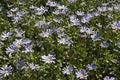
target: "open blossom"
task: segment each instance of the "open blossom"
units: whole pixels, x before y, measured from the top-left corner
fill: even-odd
[[[66,37],[62,37],[64,38],[61,38],[57,41],[61,44],[69,44],[69,39]]]
[[[99,45],[103,48],[108,48],[110,44],[106,41],[104,41]]]
[[[39,68],[40,66],[36,64],[32,63],[30,63],[28,64],[31,69],[34,70]]]
[[[84,14],[84,12],[82,11],[76,11],[76,14],[79,16],[83,16]]]
[[[106,76],[106,78],[105,76],[103,80],[115,80],[115,78],[113,77]]]
[[[43,54],[42,58],[45,63],[55,63],[54,59],[55,61],[56,58],[52,55],[49,54],[48,56],[44,55]]]
[[[23,37],[23,34],[26,32],[19,28],[17,29],[15,29],[16,35],[16,37]]]
[[[35,14],[37,15],[41,15],[45,13],[47,10],[48,12],[48,8],[41,6],[40,8],[36,7],[34,8],[35,10]]]
[[[6,41],[8,37],[9,38],[12,34],[13,33],[4,31],[3,33],[2,31],[2,34],[0,38],[0,39],[4,41],[5,39]]]
[[[62,73],[63,71],[63,75],[64,74],[70,75],[72,73],[73,69],[71,66],[66,66],[68,67],[64,67]]]
[[[93,41],[96,41],[101,40],[101,36],[97,34],[92,34],[91,37]]]
[[[120,21],[114,21],[113,25],[112,23],[111,25],[113,30],[120,30]]]
[[[12,67],[7,65],[4,66],[6,67],[1,67],[0,70],[0,76],[1,74],[5,76],[3,77],[6,77],[10,75],[11,73],[12,75]]]
[[[52,30],[48,29],[45,31],[41,32],[43,33],[38,34],[43,37],[50,37],[48,36],[52,35],[53,31],[52,33]]]
[[[11,46],[6,48],[6,52],[8,55],[12,55],[11,54],[16,52],[18,49],[15,45],[9,45]]]
[[[96,65],[92,63],[91,64],[87,64],[86,67],[86,69],[91,70],[92,70],[96,69]]]
[[[19,70],[21,70],[25,68],[26,67],[26,63],[23,61],[18,61],[16,64],[16,68]]]
[[[86,76],[88,76],[86,71],[84,70],[78,70],[80,71],[76,71],[76,73],[75,73],[77,78],[84,79],[88,77]]]

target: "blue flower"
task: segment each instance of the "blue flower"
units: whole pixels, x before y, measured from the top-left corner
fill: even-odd
[[[12,72],[12,67],[7,65],[4,66],[6,67],[1,67],[0,72],[0,74],[3,74],[5,76],[3,77],[9,76]]]
[[[23,37],[23,34],[26,32],[19,28],[17,29],[15,29],[16,35],[16,37]]]
[[[108,7],[106,6],[101,6],[103,7],[98,7],[98,11],[103,12],[104,12],[108,11]]]
[[[106,76],[106,78],[105,76],[103,80],[115,80],[115,78],[113,77]]]
[[[76,11],[76,14],[79,16],[83,16],[84,14],[84,12],[80,11]]]
[[[91,70],[96,69],[96,65],[92,63],[87,65],[86,64],[86,69]]]
[[[104,48],[108,48],[110,44],[106,41],[104,41],[99,45]]]
[[[26,63],[23,61],[18,61],[16,64],[16,68],[19,70],[21,70],[25,68],[26,67]]]
[[[57,41],[61,44],[69,44],[70,43],[68,38],[66,37],[62,37],[64,38],[61,38]]]
[[[6,53],[10,55],[13,53],[14,53],[19,49],[14,45],[10,45],[10,47],[6,48]]]
[[[0,38],[0,39],[4,41],[5,39],[6,41],[8,37],[9,38],[12,34],[13,33],[4,31],[3,33],[2,31],[2,34]]]
[[[52,33],[53,33],[51,29],[46,29],[48,30],[41,32],[43,33],[38,34],[43,37],[50,37],[48,36],[52,35]]]
[[[57,10],[52,13],[56,15],[62,14],[61,11],[62,10]]]
[[[49,54],[48,56],[45,55],[41,56],[43,60],[41,61],[44,61],[46,63],[55,63],[54,59],[55,61],[56,58],[52,55]]]
[[[35,7],[35,14],[37,15],[41,15],[44,14],[47,10],[48,12],[48,8],[47,8],[43,6],[39,7],[41,8]]]
[[[92,34],[91,37],[93,41],[96,41],[101,40],[101,36],[97,34]]]
[[[73,69],[71,66],[66,66],[68,67],[63,68],[63,72],[62,70],[63,74],[71,75],[69,74],[72,73]]]
[[[88,28],[86,26],[82,26],[81,28],[80,26],[80,32],[82,33],[86,32]]]
[[[86,76],[88,76],[86,71],[84,70],[78,70],[80,71],[76,71],[76,73],[75,73],[77,78],[84,79],[88,77]]]
[[[59,4],[55,2],[48,0],[49,1],[45,4],[52,7],[57,7]]]
[[[116,21],[112,24],[111,25],[113,30],[120,30],[120,21]]]
[[[41,20],[39,21],[34,25],[38,27],[39,28],[43,28],[41,27],[46,25],[46,22]]]
[[[94,29],[88,28],[87,28],[86,33],[89,35],[96,33],[92,30]]]
[[[23,48],[22,52],[26,53],[31,52],[33,52],[33,48],[32,50],[33,46],[32,44],[25,44],[27,45],[23,45],[24,50]]]
[[[90,21],[90,18],[86,16],[83,16],[81,20],[82,23],[86,23]]]
[[[39,68],[40,66],[36,64],[32,63],[30,63],[28,64],[31,69],[34,70]]]

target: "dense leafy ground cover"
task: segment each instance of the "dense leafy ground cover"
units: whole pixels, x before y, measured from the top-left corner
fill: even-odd
[[[120,80],[120,0],[52,0],[54,1],[48,0],[0,0],[0,80]]]

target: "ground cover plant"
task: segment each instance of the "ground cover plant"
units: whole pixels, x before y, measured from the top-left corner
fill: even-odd
[[[0,0],[0,80],[120,80],[120,0]]]

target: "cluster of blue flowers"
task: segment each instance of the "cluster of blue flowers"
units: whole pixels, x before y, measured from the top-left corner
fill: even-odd
[[[120,15],[119,17],[120,11],[120,0],[89,0],[27,0],[20,0],[13,2],[8,1],[10,0],[4,0],[0,2],[0,48],[0,79],[11,80],[24,80],[25,77],[28,80],[76,80],[80,79],[87,80],[119,80],[120,73],[119,70],[120,63],[119,62],[120,54],[119,56],[120,42]]]

